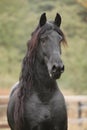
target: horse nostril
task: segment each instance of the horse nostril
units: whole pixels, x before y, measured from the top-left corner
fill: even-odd
[[[63,73],[65,68],[63,64],[63,67],[61,67],[61,73]]]
[[[54,73],[55,73],[57,69],[58,68],[54,65],[53,64],[52,71]]]
[[[45,115],[44,117],[45,119],[49,119],[49,115]]]
[[[52,69],[52,73],[56,73],[58,71],[62,73],[64,72],[64,64],[61,68],[61,66],[57,66],[53,65]]]

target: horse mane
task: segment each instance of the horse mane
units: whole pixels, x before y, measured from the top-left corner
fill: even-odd
[[[32,73],[35,71],[33,71],[35,60],[36,53],[38,42],[39,35],[40,29],[39,27],[39,29],[37,28],[33,33],[31,39],[28,41],[27,46],[27,52],[23,60],[22,67],[22,69],[19,80],[19,84],[20,88],[18,92],[17,99],[15,105],[14,116],[15,126],[15,130],[22,130],[24,126],[23,127],[24,122],[23,118],[24,108],[24,102],[27,90],[28,88],[29,90],[28,86],[31,87],[33,86],[33,78],[34,74]]]
[[[36,54],[38,46],[40,35],[45,32],[45,31],[50,29],[50,28],[46,26],[47,27],[43,27],[41,28],[38,26],[32,34],[32,36],[30,40],[28,41],[27,46],[27,52],[23,60],[21,74],[20,73],[19,84],[20,88],[18,92],[17,99],[15,103],[14,117],[15,125],[15,130],[23,130],[25,122],[24,121],[23,112],[24,114],[24,104],[27,91],[29,92],[29,89],[33,86],[34,82],[33,80],[34,78],[34,66],[36,58]],[[58,28],[56,30],[56,26],[54,30],[58,32],[63,38],[63,42],[65,46],[67,43],[64,35],[62,31]]]

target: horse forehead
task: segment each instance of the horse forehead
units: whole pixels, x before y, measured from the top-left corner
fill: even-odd
[[[52,35],[52,37],[56,36],[60,38],[62,38],[61,34],[60,36],[59,33],[57,31],[58,27],[57,29],[56,27],[52,21],[47,21],[46,25],[43,27],[42,32],[41,38],[42,36],[42,38],[48,35]],[[43,30],[44,30],[44,31],[43,32]]]
[[[41,37],[44,38],[45,36],[49,36],[48,37],[49,40],[47,41],[49,41],[52,42],[50,41],[55,42],[60,42],[62,40],[62,36],[59,34],[57,34],[59,33],[54,30],[49,30],[51,31],[47,31],[47,33],[46,33]]]
[[[47,36],[51,36],[49,37],[53,36],[52,37],[58,36],[58,32],[51,28],[49,30],[48,28],[46,29],[45,30],[41,35],[41,38],[43,38]]]
[[[46,30],[41,36],[41,38],[43,38],[50,35],[53,30]]]
[[[53,30],[52,30],[49,35],[50,35],[51,38],[58,37],[59,36],[57,32]]]
[[[54,26],[53,22],[49,21],[47,21],[47,24],[52,27]]]

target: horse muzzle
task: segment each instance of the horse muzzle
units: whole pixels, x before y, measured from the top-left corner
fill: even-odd
[[[60,78],[61,74],[63,73],[65,68],[63,64],[63,66],[55,66],[55,64],[52,68],[50,75],[51,78],[55,79],[55,80]]]

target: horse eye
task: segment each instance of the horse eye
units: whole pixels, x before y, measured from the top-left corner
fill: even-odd
[[[42,38],[41,41],[43,43],[45,43],[45,38]]]
[[[42,44],[46,44],[45,43],[48,38],[49,37],[43,37],[45,38],[41,38],[41,40]]]

